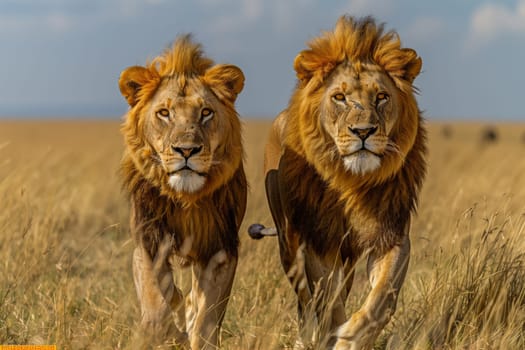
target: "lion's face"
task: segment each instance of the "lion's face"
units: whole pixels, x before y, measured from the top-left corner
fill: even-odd
[[[186,79],[183,84],[177,79],[165,79],[145,110],[145,134],[147,141],[154,149],[154,154],[167,176],[169,184],[175,191],[192,193],[201,189],[205,184],[211,168],[220,163],[220,159],[215,158],[218,146],[224,143],[225,127],[226,113],[225,109],[206,85],[200,79]]]
[[[324,93],[321,100],[320,111],[321,124],[332,139],[340,159],[344,164],[345,169],[355,174],[364,174],[375,170],[380,167],[383,156],[388,152],[399,152],[398,145],[389,137],[398,118],[396,104],[398,97],[398,93],[394,83],[380,67],[371,63],[363,63],[354,66],[345,62],[337,67],[327,78]]]
[[[414,93],[413,81],[420,73],[422,61],[414,50],[402,47],[398,36],[394,31],[383,33],[383,26],[376,26],[366,21],[361,24],[356,24],[344,18],[337,23],[335,30],[309,42],[309,48],[302,51],[296,56],[294,63],[298,84],[290,103],[285,144],[312,164],[322,177],[336,188],[354,183],[380,183],[391,177],[400,170],[413,146],[418,132],[420,115]]]
[[[234,102],[244,83],[244,75],[237,66],[222,64],[213,66],[207,63],[201,70],[163,73],[158,71],[156,66],[142,67],[136,66],[126,69],[122,74],[119,82],[121,91],[131,105],[123,130],[128,144],[128,151],[143,176],[161,188],[162,192],[174,194],[178,197],[189,195],[195,198],[211,192],[228,181],[238,169],[242,160],[241,128],[239,119],[234,108]]]

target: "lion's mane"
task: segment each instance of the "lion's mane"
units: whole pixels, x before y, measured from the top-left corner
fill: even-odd
[[[396,32],[384,32],[383,25],[376,25],[372,18],[358,20],[345,16],[339,20],[333,32],[327,32],[309,42],[309,48],[297,56],[295,66],[299,81],[289,104],[284,143],[285,147],[283,158],[288,165],[281,169],[289,197],[291,203],[295,202],[310,203],[305,207],[322,209],[327,215],[321,216],[316,213],[304,213],[305,208],[287,208],[292,217],[293,224],[305,232],[313,231],[326,232],[326,236],[309,237],[313,246],[320,251],[335,249],[341,244],[341,234],[335,232],[345,232],[345,222],[341,222],[341,217],[349,218],[353,222],[352,226],[362,224],[358,250],[362,250],[374,242],[380,247],[391,247],[398,239],[417,204],[417,198],[425,173],[426,133],[423,126],[423,121],[414,96],[412,65],[420,60],[414,50],[402,48]],[[319,118],[321,98],[325,92],[324,81],[332,70],[345,60],[350,60],[354,64],[373,62],[384,70],[393,81],[400,94],[399,117],[389,136],[399,147],[400,152],[387,154],[383,157],[381,166],[376,170],[362,176],[350,175],[341,162],[334,162],[332,143],[322,126]],[[366,225],[370,222],[379,223],[383,232],[382,236],[368,235]],[[318,222],[308,222],[307,217],[317,218]],[[325,193],[320,199],[318,193]],[[291,179],[303,179],[298,182]]]

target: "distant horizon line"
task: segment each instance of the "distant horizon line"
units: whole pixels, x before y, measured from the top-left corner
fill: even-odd
[[[121,115],[101,115],[97,114],[89,115],[83,115],[79,114],[75,115],[71,114],[41,115],[5,115],[0,113],[0,122],[14,122],[18,121],[22,122],[41,121],[57,122],[64,121],[64,122],[71,121],[121,121],[124,119],[125,113]],[[425,116],[425,120],[432,122],[438,122],[442,123],[451,122],[468,122],[517,123],[515,122],[525,123],[525,118],[507,118],[471,117],[445,117]],[[253,115],[240,115],[241,119],[270,121],[276,116],[270,115]]]

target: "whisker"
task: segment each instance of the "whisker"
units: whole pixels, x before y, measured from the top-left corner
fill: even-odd
[[[334,146],[329,148],[327,154],[328,152],[328,155],[329,159],[333,162],[337,161],[339,159],[340,155],[338,151],[336,146],[334,144]]]
[[[157,154],[152,154],[150,157],[152,160],[159,164],[162,164],[162,161],[159,155]]]
[[[404,158],[404,155],[397,144],[389,140],[387,143],[386,148],[385,150],[391,153],[395,154],[401,158],[401,159]]]

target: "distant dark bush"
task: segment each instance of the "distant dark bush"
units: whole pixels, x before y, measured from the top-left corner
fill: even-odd
[[[497,130],[493,127],[489,126],[484,129],[482,133],[482,142],[487,143],[495,143],[498,139],[498,135]]]
[[[453,130],[451,126],[449,125],[444,125],[441,130],[441,132],[442,136],[446,139],[448,139],[452,138],[453,132]]]

